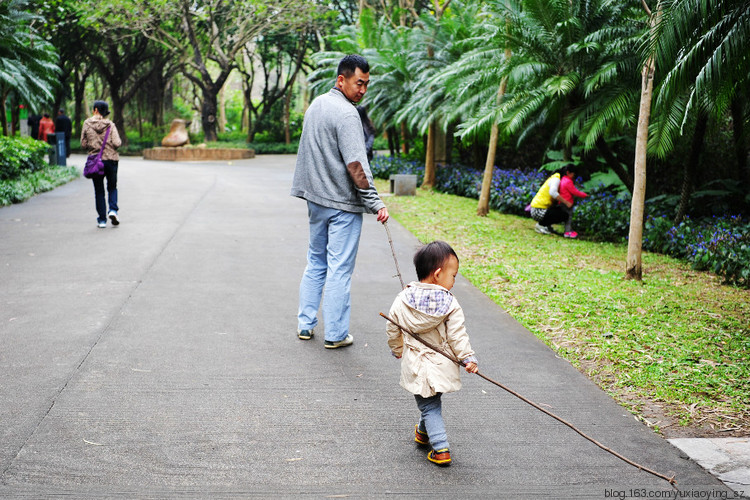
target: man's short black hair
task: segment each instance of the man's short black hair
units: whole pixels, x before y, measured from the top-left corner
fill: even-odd
[[[416,269],[418,280],[422,281],[431,275],[437,269],[443,267],[448,259],[453,255],[458,261],[458,256],[450,245],[444,241],[436,240],[421,247],[416,253],[414,257],[414,264]]]
[[[351,77],[355,72],[358,67],[363,73],[369,73],[370,69],[369,64],[364,57],[356,54],[351,54],[342,58],[338,66],[337,75],[342,75],[347,78]]]

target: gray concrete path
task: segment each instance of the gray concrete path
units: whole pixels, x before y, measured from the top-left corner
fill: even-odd
[[[124,158],[120,164],[120,227],[97,229],[91,181],[80,179],[19,205],[0,209],[0,498],[245,498],[249,497],[582,498],[689,498],[733,498],[733,492],[684,453],[643,426],[569,364],[556,355],[464,279],[459,279],[454,290],[466,313],[467,326],[483,372],[561,416],[607,446],[645,467],[676,476],[679,490],[605,452],[566,427],[478,377],[464,374],[464,389],[445,397],[444,413],[455,464],[450,468],[435,467],[413,443],[413,429],[418,417],[413,397],[398,387],[399,362],[389,355],[380,311],[386,312],[399,289],[385,230],[367,215],[353,285],[352,348],[324,350],[321,331],[313,341],[299,341],[295,334],[298,283],[305,265],[307,226],[305,202],[288,196],[294,157],[262,156],[250,160],[216,163],[163,163]],[[410,258],[419,241],[394,221],[389,224],[406,280],[415,278]],[[73,157],[72,164],[83,165],[83,157]]]

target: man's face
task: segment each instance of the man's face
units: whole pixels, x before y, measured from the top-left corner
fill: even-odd
[[[357,103],[360,101],[365,94],[369,83],[369,73],[364,73],[360,68],[356,68],[354,74],[348,78],[343,75],[338,75],[337,80],[337,88],[339,88],[350,101]]]

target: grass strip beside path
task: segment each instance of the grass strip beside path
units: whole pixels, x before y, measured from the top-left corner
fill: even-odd
[[[417,197],[383,197],[392,216],[423,242],[441,239],[451,243],[461,259],[460,273],[559,354],[575,366],[648,425],[667,437],[732,436],[747,435],[750,429],[750,291],[723,285],[715,275],[694,271],[685,263],[659,254],[643,253],[643,282],[624,280],[627,245],[574,240],[534,233],[532,219],[492,212],[487,218],[476,216],[477,200],[418,189]],[[388,192],[387,181],[376,181],[380,193]]]

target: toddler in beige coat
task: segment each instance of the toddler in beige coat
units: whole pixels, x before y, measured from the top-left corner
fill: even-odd
[[[463,362],[467,372],[474,373],[478,372],[477,363],[464,326],[464,314],[459,304],[450,291],[454,284],[459,265],[456,252],[444,241],[435,241],[424,246],[415,254],[414,261],[419,281],[410,283],[396,298],[390,310],[390,317],[396,323]],[[445,466],[450,465],[451,459],[447,437],[441,411],[441,394],[459,390],[461,386],[459,367],[444,356],[430,349],[389,321],[387,325],[388,344],[394,356],[402,359],[400,385],[414,395],[421,414],[419,422],[415,427],[415,441],[421,445],[430,445],[431,449],[427,456],[431,462]]]

